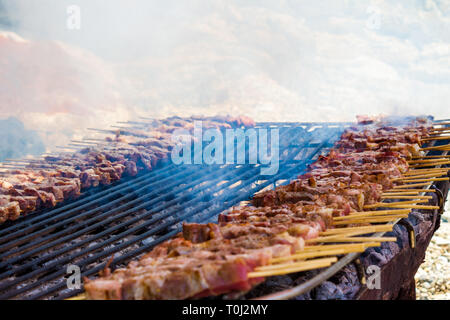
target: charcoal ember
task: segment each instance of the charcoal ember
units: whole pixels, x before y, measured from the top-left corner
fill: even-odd
[[[348,264],[334,276],[327,281],[324,282],[309,292],[295,297],[295,300],[306,300],[319,299],[317,300],[334,299],[345,300],[354,298],[361,287],[356,269],[356,267],[352,264]],[[299,282],[304,282],[309,279],[320,273],[316,270],[307,273],[306,277],[302,277],[296,281]]]
[[[386,261],[387,262],[393,258],[400,250],[400,245],[396,243],[398,242],[382,242],[380,249],[381,248],[380,253],[385,257]],[[384,235],[387,237],[395,237],[399,238],[397,233],[395,231],[393,232],[389,232]],[[406,232],[401,232],[402,235]]]
[[[311,292],[308,292],[306,293],[295,297],[294,300],[311,300],[313,299],[311,295]]]
[[[376,265],[381,266],[387,263],[388,261],[381,251],[381,248],[369,248],[361,255],[363,263],[366,267],[370,265]]]
[[[400,249],[404,247],[409,245],[409,234],[405,226],[399,225],[401,224],[396,224],[393,229],[393,233],[389,233],[393,236],[397,237],[397,241],[395,244],[397,245],[398,249],[399,250],[394,253],[397,254]]]
[[[419,224],[424,221],[425,221],[426,217],[426,216],[416,211],[412,211],[409,215],[408,220],[411,222],[413,226],[415,226]]]
[[[414,225],[414,230],[416,234],[416,235],[420,235],[426,233],[430,228],[433,223],[431,222],[433,221],[425,221],[415,226]]]
[[[293,283],[293,281],[291,277],[287,275],[287,276],[272,277],[267,280],[267,284],[272,287],[276,288],[277,287],[282,288],[280,287],[284,287],[286,288],[292,285]]]
[[[395,242],[384,242],[386,243],[382,243],[382,253],[384,253],[387,258],[388,256],[388,260],[392,259],[394,256],[400,252],[400,246]]]
[[[319,272],[318,270],[312,270],[306,272],[295,280],[295,285],[299,285],[311,279],[320,273]],[[294,300],[311,300],[313,299],[312,295],[312,291],[310,291],[303,294],[299,295],[294,298]]]
[[[347,299],[351,299],[355,297],[361,286],[358,276],[358,273],[354,264],[349,264],[342,269],[334,278],[336,279],[335,282]]]
[[[295,300],[314,300],[314,299],[312,295],[312,291],[310,291],[301,295],[296,296],[294,299]]]
[[[282,275],[284,276],[270,277],[267,280],[251,290],[244,298],[247,299],[255,298],[261,296],[284,290],[291,288],[295,285],[294,281],[290,275]]]
[[[382,248],[382,253],[384,256],[387,262],[391,260],[394,256],[395,254],[388,248]]]

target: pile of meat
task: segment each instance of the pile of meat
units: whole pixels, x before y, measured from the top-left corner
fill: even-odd
[[[161,120],[154,120],[145,130],[129,129],[118,130],[115,136],[107,137],[105,141],[97,146],[83,149],[73,154],[62,154],[55,156],[47,156],[44,160],[32,163],[26,169],[10,171],[7,175],[0,177],[0,223],[9,220],[15,220],[20,216],[38,209],[54,207],[57,203],[66,200],[76,198],[82,190],[100,185],[107,185],[126,176],[136,176],[139,172],[150,170],[162,161],[168,158],[170,152],[176,142],[172,141],[172,133],[178,129],[192,130],[194,126],[194,120],[201,121],[204,129],[213,128],[221,129],[247,127],[254,127],[254,122],[246,117],[217,117],[198,117],[184,118],[174,117]]]
[[[252,205],[236,207],[219,216],[217,224],[184,223],[182,232],[176,237],[157,246],[139,260],[131,262],[126,268],[117,269],[112,273],[108,268],[95,280],[85,279],[85,291],[89,299],[184,299],[226,294],[229,298],[242,294],[262,282],[265,278],[249,278],[247,274],[257,267],[269,264],[270,259],[289,255],[304,248],[306,239],[314,238],[331,226],[332,217],[346,215],[352,212],[364,210],[362,206],[380,201],[382,191],[394,186],[393,178],[399,177],[409,169],[406,159],[420,155],[420,138],[428,135],[431,123],[427,118],[412,118],[401,126],[391,127],[386,121],[363,125],[348,129],[327,156],[321,156],[310,167],[308,172],[287,185],[254,195]]]

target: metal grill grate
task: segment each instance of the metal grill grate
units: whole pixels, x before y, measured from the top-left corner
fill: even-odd
[[[218,214],[232,206],[250,199],[253,194],[263,189],[286,183],[305,171],[307,165],[320,154],[325,153],[339,137],[347,123],[259,123],[258,128],[278,128],[280,133],[280,161],[278,174],[271,176],[261,176],[258,165],[177,165],[167,163],[152,171],[133,178],[126,179],[107,187],[102,187],[90,190],[79,199],[52,209],[34,213],[16,221],[3,224],[0,230],[0,299],[63,299],[77,294],[82,290],[69,290],[66,284],[68,265],[74,264],[80,267],[83,276],[93,276],[105,267],[106,262],[113,256],[111,267],[121,266],[181,231],[181,223],[185,221],[200,222],[215,221]]]

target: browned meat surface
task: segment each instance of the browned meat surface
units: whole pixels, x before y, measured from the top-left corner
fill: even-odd
[[[392,179],[402,176],[409,168],[406,159],[419,153],[418,144],[431,126],[429,122],[413,119],[408,125],[398,128],[385,124],[348,130],[327,156],[321,156],[310,166],[309,171],[290,183],[255,195],[253,199],[253,206],[241,206],[232,208],[227,212],[219,215],[217,224],[184,223],[182,234],[157,246],[138,261],[133,261],[125,268],[118,269],[111,273],[108,268],[97,280],[86,279],[85,290],[89,299],[177,299],[198,298],[204,296],[246,292],[265,279],[248,277],[248,273],[257,267],[268,264],[271,258],[285,256],[304,248],[305,240],[312,239],[331,226],[332,217],[347,215],[355,211],[361,211],[365,205],[380,201],[382,192],[396,184]],[[373,119],[362,118],[360,122],[373,123]],[[246,125],[245,119],[241,121],[237,125]],[[176,125],[184,126],[180,118]]]
[[[234,127],[247,127],[254,126],[254,121],[246,117],[217,117],[199,117],[185,118],[173,117],[155,121],[147,127],[142,129],[120,129],[112,136],[106,138],[104,142],[95,147],[85,148],[71,155],[65,154],[45,157],[43,161],[33,161],[26,169],[10,171],[10,176],[0,178],[0,194],[13,196],[17,198],[4,198],[3,201],[12,201],[11,205],[5,204],[0,211],[0,223],[10,219],[16,219],[21,215],[42,208],[54,207],[58,202],[75,198],[80,195],[81,190],[102,185],[108,185],[120,179],[124,176],[136,176],[139,172],[151,170],[157,166],[159,162],[167,159],[174,144],[170,135],[176,130],[181,128],[192,130],[194,120],[201,120],[204,128],[213,128],[224,129]]]

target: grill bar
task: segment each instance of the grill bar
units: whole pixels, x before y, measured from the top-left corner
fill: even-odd
[[[48,217],[62,218],[56,214],[63,213],[68,215],[86,208],[91,205],[99,203],[104,201],[129,189],[127,186],[133,187],[140,184],[140,182],[149,180],[155,177],[156,173],[152,172],[144,175],[138,178],[134,181],[129,181],[88,196],[75,201],[60,208],[42,214],[39,212],[32,214],[33,218],[14,223],[9,227],[0,230],[0,244],[20,235],[28,233],[31,228],[36,228],[40,226],[37,222],[40,221],[49,222]],[[174,165],[170,165],[169,167],[162,169],[165,172],[174,168]],[[25,225],[29,227],[29,229],[24,229]],[[70,209],[76,209],[72,211],[66,211]],[[161,171],[157,173],[161,176]],[[51,221],[58,221],[52,219]],[[14,230],[20,230],[15,232]]]
[[[143,175],[104,189],[90,190],[82,198],[52,210],[36,213],[0,229],[0,299],[10,299],[16,297],[23,299],[36,299],[50,297],[62,299],[74,295],[79,291],[67,289],[65,279],[67,264],[74,263],[81,268],[83,276],[92,276],[104,268],[107,258],[116,255],[111,265],[115,266],[126,262],[181,231],[180,222],[190,220],[201,222],[207,221],[231,206],[248,199],[256,192],[272,185],[287,183],[289,179],[303,172],[306,166],[312,159],[331,145],[343,130],[343,125],[331,128],[323,124],[315,129],[308,123],[300,127],[296,124],[270,127],[280,129],[280,166],[278,174],[271,176],[260,176],[258,165],[188,166],[177,166],[170,164]],[[269,128],[265,123],[257,126]]]
[[[82,230],[83,231],[89,231],[110,221],[111,219],[107,220],[101,220],[111,214],[139,203],[143,200],[154,195],[154,192],[153,192],[125,203],[125,204],[107,211],[88,220],[69,228],[51,235],[48,237],[41,238],[38,243],[33,243],[32,245],[38,244],[52,238],[59,238],[54,242],[38,248],[39,251],[30,252],[19,257],[22,260],[29,256],[45,249],[51,246],[62,242],[78,235],[77,233],[71,234],[69,238],[60,238],[60,236],[71,232],[91,222],[100,220],[101,221],[98,223]],[[129,194],[129,196],[124,196],[97,208],[69,218],[48,227],[36,233],[33,233],[22,238],[16,242],[7,243],[7,245],[0,247],[0,251],[13,247],[41,234],[49,233],[50,231],[55,229],[68,223],[84,217],[89,216],[98,211],[112,206],[131,197],[134,194]],[[120,217],[134,212],[149,205],[156,203],[164,198],[164,194],[150,201],[142,203],[138,206],[121,213]],[[9,252],[6,254],[8,255],[14,254],[27,248],[27,246],[25,246]],[[173,183],[161,191],[167,190],[176,184],[175,183]],[[146,185],[137,191],[141,191],[152,185]],[[184,173],[183,171],[176,175],[180,176]],[[0,258],[4,258],[6,255],[0,255]],[[15,263],[14,259],[8,263]],[[117,217],[111,217],[113,220]],[[0,268],[3,266],[0,262]],[[192,175],[187,177],[192,178]],[[193,181],[197,182],[198,180]]]
[[[111,266],[113,266],[137,255],[141,253],[149,250],[156,245],[168,239],[181,231],[181,226],[176,229],[144,246],[142,246],[136,250],[118,258],[112,261]],[[226,206],[231,206],[249,198],[253,194],[257,191],[253,189],[244,194],[230,199],[230,196],[223,201],[229,205]],[[290,174],[295,170],[299,170],[296,168],[292,168],[281,174],[268,180],[260,186],[264,187],[267,186],[279,179],[284,178]],[[167,223],[161,227],[158,227],[148,232],[141,235],[132,242],[138,242],[154,234],[171,223]],[[119,248],[115,248],[109,252],[103,252],[94,257],[93,257],[86,262],[93,261],[111,254]],[[85,276],[89,276],[96,273],[104,268],[104,265],[101,265],[82,274]],[[200,222],[206,221],[210,216],[214,216],[223,211],[223,207],[218,209],[214,210],[204,219]],[[188,213],[178,218],[177,221],[181,221],[193,215],[193,213]],[[44,296],[41,292],[37,295],[32,297],[32,299],[38,299]],[[65,283],[61,283],[54,289],[57,290],[65,286]],[[209,204],[203,204],[198,210],[206,209]],[[65,297],[71,296],[81,292],[81,290],[73,293]],[[253,182],[249,181],[244,184],[247,185]],[[307,164],[306,160],[301,164]],[[319,145],[317,152],[321,149]]]

